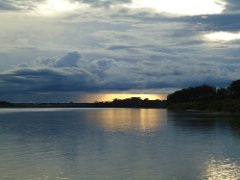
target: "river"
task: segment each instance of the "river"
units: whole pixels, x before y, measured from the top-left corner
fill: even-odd
[[[140,180],[144,179],[177,180],[200,179],[238,179],[240,175],[240,115],[228,113],[180,112],[161,109],[65,109],[44,108],[40,109],[0,109],[0,180],[46,180],[65,179],[78,180],[91,179],[95,180],[118,179]]]

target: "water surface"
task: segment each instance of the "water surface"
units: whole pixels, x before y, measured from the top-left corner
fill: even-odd
[[[177,112],[157,109],[0,109],[0,180],[42,180],[69,179],[73,180],[86,179],[168,179],[173,180],[184,179],[238,179],[240,175],[240,115],[224,113]]]

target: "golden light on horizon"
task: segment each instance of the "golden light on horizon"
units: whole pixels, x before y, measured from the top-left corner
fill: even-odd
[[[83,95],[78,99],[82,102],[88,102],[105,101],[111,101],[116,98],[119,99],[124,99],[134,97],[140,97],[142,99],[146,99],[146,98],[150,100],[154,100],[158,99],[162,100],[166,99],[167,95],[165,94],[141,94],[123,93],[100,93],[98,94],[85,94]]]
[[[142,99],[146,99],[146,98],[150,100],[160,99],[164,99],[163,95],[155,94],[116,94],[112,93],[114,94],[102,94],[101,97],[104,101],[110,101],[116,98],[119,99],[124,99],[134,97],[140,97]]]

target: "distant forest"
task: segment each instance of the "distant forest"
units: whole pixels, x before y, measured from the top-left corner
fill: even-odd
[[[99,107],[117,107],[122,108],[120,107],[133,108],[165,108],[166,106],[166,101],[164,101],[156,99],[156,100],[142,99],[139,97],[130,97],[132,98],[121,99],[117,99],[117,98],[112,101],[100,102],[95,102],[95,104]]]
[[[180,90],[168,95],[167,100],[167,108],[171,109],[192,110],[198,110],[217,111],[236,112],[240,112],[240,80],[236,80],[231,83],[227,88],[216,88],[216,87],[205,84],[197,87],[191,87]]]
[[[133,98],[121,99],[117,99],[117,98],[112,101],[101,102],[87,103],[72,103],[74,102],[66,103],[12,103],[1,101],[0,102],[0,107],[14,107],[19,108],[17,107],[24,108],[46,108],[50,107],[63,108],[61,107],[68,108],[165,108],[166,106],[166,101],[157,100],[142,99],[139,97],[131,97]]]
[[[28,107],[37,107],[35,108],[44,107],[52,107],[87,108],[165,108],[179,110],[194,110],[215,111],[236,112],[240,112],[240,80],[236,80],[231,83],[228,87],[224,88],[219,88],[205,84],[195,87],[190,87],[180,90],[168,95],[167,100],[157,100],[142,99],[139,97],[135,97],[124,99],[117,99],[117,98],[112,101],[99,102],[89,103],[72,103],[74,102],[66,103],[11,103],[3,101],[0,101],[0,107],[19,107],[23,108]]]

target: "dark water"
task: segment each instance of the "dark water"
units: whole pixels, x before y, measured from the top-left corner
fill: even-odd
[[[68,179],[74,180],[91,179],[130,179],[159,179],[168,180],[181,179],[185,180],[192,179],[240,179],[240,115],[221,113],[177,112],[162,110],[130,109],[12,109],[0,109],[0,180],[45,180]]]

